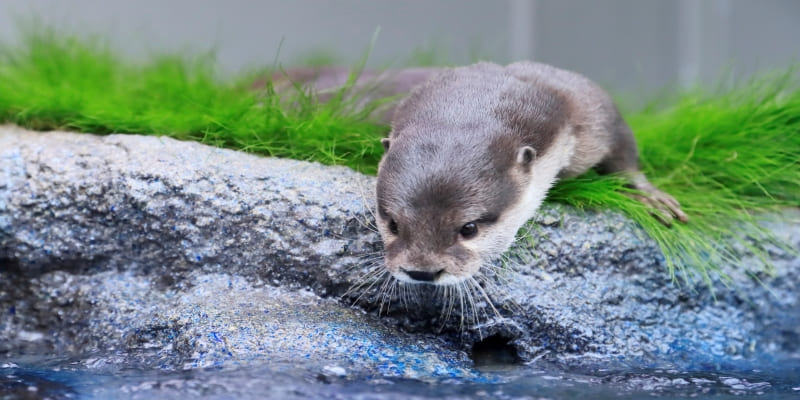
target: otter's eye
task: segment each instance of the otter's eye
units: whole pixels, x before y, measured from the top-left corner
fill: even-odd
[[[462,226],[459,232],[461,236],[467,239],[474,237],[477,233],[478,231],[478,227],[473,221]]]
[[[394,219],[391,219],[389,223],[389,230],[392,234],[397,235],[398,233],[398,228],[397,224]]]

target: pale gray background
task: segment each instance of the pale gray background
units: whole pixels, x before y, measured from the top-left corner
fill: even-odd
[[[617,92],[644,93],[671,84],[719,83],[725,71],[741,78],[761,69],[785,68],[800,59],[800,0],[402,0],[104,0],[0,0],[0,39],[13,41],[17,36],[16,20],[34,16],[49,25],[76,32],[101,34],[134,58],[152,51],[217,48],[222,71],[237,71],[247,66],[272,64],[283,41],[279,59],[283,65],[290,65],[316,49],[326,49],[352,63],[363,55],[377,27],[382,28],[369,59],[373,67],[406,61],[415,48],[442,48],[442,58],[461,65],[478,57],[503,63],[520,59],[534,59],[582,72]]]

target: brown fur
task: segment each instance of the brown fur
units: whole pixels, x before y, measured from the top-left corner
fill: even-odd
[[[386,266],[397,278],[426,279],[447,274],[460,279],[473,275],[483,262],[495,257],[508,246],[516,231],[534,212],[557,177],[578,175],[597,164],[604,173],[623,172],[638,173],[638,155],[634,138],[609,96],[596,85],[580,75],[539,63],[521,62],[506,67],[485,63],[444,70],[413,90],[396,108],[384,157],[380,163],[377,188],[379,223],[386,247]],[[479,240],[460,236],[460,228],[472,221],[485,236]],[[397,234],[391,233],[386,226],[392,221],[397,225]]]
[[[392,131],[383,142],[386,152],[379,166],[377,189],[378,223],[386,251],[386,267],[396,278],[409,281],[420,280],[452,283],[474,275],[482,264],[496,257],[510,245],[518,228],[534,214],[550,187],[558,178],[577,175],[596,165],[601,173],[623,173],[629,176],[633,187],[645,193],[639,199],[659,210],[667,224],[673,215],[683,222],[686,216],[672,197],[656,189],[639,170],[638,152],[633,134],[611,99],[600,87],[581,75],[540,63],[518,62],[504,67],[490,63],[480,63],[464,67],[412,69],[379,73],[363,72],[355,88],[376,88],[373,98],[411,92],[396,107],[381,115],[391,118]],[[304,81],[323,94],[344,84],[349,76],[341,69],[290,71],[285,77]],[[478,235],[469,239],[459,232],[468,222],[478,226]],[[398,233],[391,233],[389,226],[393,220]]]

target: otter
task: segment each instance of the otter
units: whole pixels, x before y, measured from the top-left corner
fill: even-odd
[[[394,111],[389,137],[382,141],[386,151],[379,165],[376,191],[378,225],[385,249],[385,266],[396,279],[406,282],[425,282],[444,285],[457,283],[474,275],[484,263],[490,262],[508,249],[522,225],[534,216],[550,188],[558,179],[578,175],[593,167],[602,173],[622,173],[630,179],[631,186],[645,194],[641,199],[683,221],[688,220],[678,202],[652,185],[641,171],[634,136],[611,99],[600,87],[581,75],[541,63],[519,62],[504,67],[496,64],[482,63],[445,70],[413,89]]]
[[[575,176],[595,167],[600,173],[618,173],[628,177],[631,186],[643,194],[636,197],[656,209],[661,220],[668,225],[673,217],[684,223],[688,218],[675,199],[652,185],[640,170],[637,146],[632,132],[608,94],[585,76],[544,64],[526,61],[503,66],[486,62],[461,67],[416,69],[409,73],[384,74],[392,78],[389,88],[414,88],[387,114],[391,120],[391,133],[382,142],[385,152],[379,164],[376,191],[377,225],[385,248],[385,268],[401,282],[452,285],[471,278],[485,264],[494,260],[510,247],[518,230],[535,215],[550,188],[558,179]],[[332,86],[328,78],[323,85]]]

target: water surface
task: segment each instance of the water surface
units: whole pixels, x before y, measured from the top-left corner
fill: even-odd
[[[276,364],[258,366],[179,370],[146,369],[136,366],[129,357],[116,356],[76,359],[24,356],[0,363],[0,399],[181,399],[194,398],[221,399],[353,399],[560,399],[564,398],[603,399],[677,398],[738,399],[745,398],[800,399],[800,358],[782,360],[761,368],[731,371],[619,370],[569,372],[550,365],[496,365],[480,368],[480,377],[474,380],[444,379],[429,381],[388,378],[377,376],[359,376],[334,365],[326,366],[322,373],[314,372],[312,366]]]

